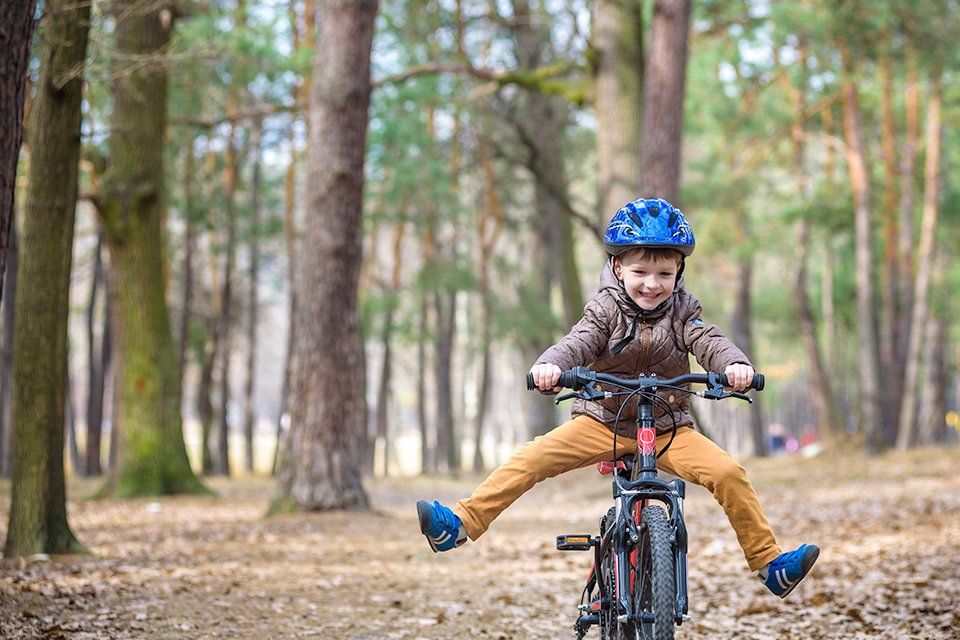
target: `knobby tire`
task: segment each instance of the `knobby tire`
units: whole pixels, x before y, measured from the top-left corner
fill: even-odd
[[[634,610],[638,617],[641,612],[653,613],[653,622],[637,622],[631,640],[673,640],[675,626],[675,559],[673,551],[671,530],[665,510],[661,506],[651,505],[642,509],[640,517],[640,540],[638,544],[634,600]]]

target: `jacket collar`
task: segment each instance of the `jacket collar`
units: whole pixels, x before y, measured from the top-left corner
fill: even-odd
[[[654,309],[650,310],[644,310],[628,295],[622,281],[616,278],[613,269],[613,258],[611,257],[607,262],[601,274],[599,291],[608,291],[614,297],[620,310],[626,317],[631,319],[631,327],[629,333],[611,349],[614,354],[620,353],[636,336],[636,328],[639,321],[658,320],[666,315],[685,286],[682,275],[673,293],[663,302]]]

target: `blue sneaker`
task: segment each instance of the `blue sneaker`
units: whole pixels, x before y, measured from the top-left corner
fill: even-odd
[[[783,553],[771,562],[766,568],[766,575],[760,574],[761,579],[770,591],[781,598],[785,598],[809,572],[818,558],[820,550],[816,545],[803,545],[793,551]]]
[[[465,543],[467,538],[466,532],[459,517],[448,508],[435,501],[432,505],[428,502],[422,500],[417,502],[417,508],[421,532],[426,536],[429,543],[434,552],[447,551]]]

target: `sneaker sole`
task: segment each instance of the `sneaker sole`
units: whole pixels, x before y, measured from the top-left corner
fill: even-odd
[[[816,545],[808,545],[809,552],[805,552],[801,566],[802,572],[800,576],[797,580],[789,589],[779,596],[782,599],[786,598],[802,581],[812,568],[819,556],[820,550]]]
[[[438,553],[439,550],[427,532],[430,521],[430,513],[432,509],[432,505],[426,501],[421,500],[417,502],[417,508],[418,516],[421,532],[426,538],[430,546],[434,553]]]

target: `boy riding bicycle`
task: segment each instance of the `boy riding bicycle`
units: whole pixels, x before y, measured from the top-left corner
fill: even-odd
[[[748,358],[714,326],[701,321],[701,305],[683,286],[684,261],[696,247],[692,230],[681,212],[662,199],[639,199],[622,207],[609,223],[603,241],[610,256],[601,275],[599,291],[584,307],[584,316],[565,337],[542,354],[530,371],[538,390],[555,394],[561,371],[580,366],[622,377],[646,375],[669,378],[690,372],[689,356],[691,352],[706,371],[723,371],[734,390],[747,390],[755,372]],[[498,515],[530,488],[546,478],[612,458],[611,432],[619,412],[620,426],[615,436],[617,451],[636,453],[635,404],[611,397],[596,401],[575,400],[570,421],[528,443],[488,477],[467,500],[460,500],[452,510],[438,503],[417,502],[421,530],[435,552],[449,550],[483,534]],[[655,412],[658,451],[669,441],[674,419],[679,426],[673,443],[657,464],[661,470],[708,488],[723,508],[735,532],[749,566],[775,595],[785,598],[811,569],[820,551],[812,544],[784,553],[778,545],[745,469],[729,454],[694,429],[687,394],[672,394],[666,390],[659,393],[672,410]]]

